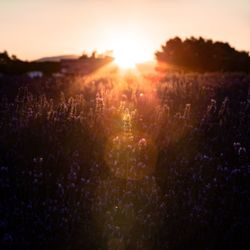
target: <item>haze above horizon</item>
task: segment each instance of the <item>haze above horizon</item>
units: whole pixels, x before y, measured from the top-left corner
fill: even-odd
[[[219,2],[215,0],[208,1],[188,0],[140,0],[136,1],[128,0],[74,0],[70,1],[62,0],[39,0],[35,1],[29,0],[1,0],[0,5],[0,28],[1,32],[0,51],[6,50],[22,59],[32,60],[47,56],[66,54],[80,54],[84,51],[89,52],[96,50],[100,53],[113,49],[119,57],[121,52],[131,49],[134,61],[151,60],[155,51],[170,38],[177,36],[184,38],[192,36],[201,37],[231,43],[229,44],[239,50],[250,51],[250,0],[223,0]]]

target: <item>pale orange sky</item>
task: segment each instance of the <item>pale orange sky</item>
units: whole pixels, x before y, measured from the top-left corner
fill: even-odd
[[[178,35],[182,38],[193,36],[202,36],[206,38],[228,42],[236,49],[250,51],[250,0],[165,0],[59,0],[0,0],[0,29],[1,33],[0,44],[0,51],[7,50],[10,54],[14,54],[23,59],[33,60],[41,57],[66,54],[80,54],[84,51],[96,50],[100,52],[111,50],[125,37],[129,36],[133,37],[133,43],[137,43],[138,53],[144,53],[145,59],[152,59],[156,50],[168,39]]]

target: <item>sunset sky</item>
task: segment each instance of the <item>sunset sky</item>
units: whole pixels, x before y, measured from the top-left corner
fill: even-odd
[[[80,54],[84,51],[96,50],[101,52],[118,48],[124,42],[142,54],[145,60],[152,59],[156,50],[168,39],[178,35],[182,38],[193,36],[200,36],[228,42],[236,49],[250,51],[250,0],[164,0],[47,0],[0,0],[0,28],[1,32],[0,45],[0,51],[7,50],[10,54],[14,54],[23,59],[33,60],[41,57],[68,54]]]

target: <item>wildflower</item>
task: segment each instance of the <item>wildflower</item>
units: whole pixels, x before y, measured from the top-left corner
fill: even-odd
[[[145,138],[141,138],[138,143],[139,149],[144,149],[147,145],[147,140]]]

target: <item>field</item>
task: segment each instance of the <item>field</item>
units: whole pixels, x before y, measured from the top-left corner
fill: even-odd
[[[101,73],[88,77],[73,77],[28,79],[20,77],[0,78],[0,184],[2,192],[0,210],[1,249],[171,249],[243,249],[244,244],[249,240],[250,210],[249,165],[250,135],[250,75],[241,73],[182,74],[172,73],[160,78],[153,77],[147,78],[131,73],[125,74],[114,72],[107,75]]]

